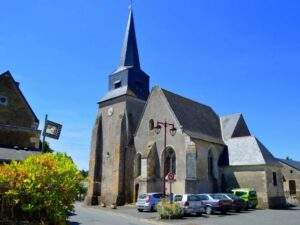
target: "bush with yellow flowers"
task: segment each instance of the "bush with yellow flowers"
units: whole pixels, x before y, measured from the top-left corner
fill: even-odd
[[[179,219],[183,217],[183,210],[178,203],[171,202],[170,203],[168,199],[163,199],[163,200],[159,202],[157,206],[157,210],[159,214],[161,219]]]
[[[34,223],[51,224],[65,224],[69,213],[73,210],[73,204],[76,199],[79,192],[82,176],[70,157],[62,153],[48,153],[31,156],[20,162],[13,161],[10,164],[0,165],[0,184],[2,204],[5,204],[4,210],[2,206],[2,219],[12,220],[27,221]]]

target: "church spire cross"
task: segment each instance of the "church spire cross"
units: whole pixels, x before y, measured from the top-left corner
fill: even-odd
[[[133,67],[139,69],[140,69],[140,66],[139,57],[137,44],[135,30],[133,14],[132,7],[132,0],[131,2],[127,26],[125,36],[121,53],[121,55],[119,67]]]

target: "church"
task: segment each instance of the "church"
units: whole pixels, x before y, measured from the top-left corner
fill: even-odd
[[[165,177],[170,172],[176,173],[176,179],[172,186],[172,193],[210,193],[225,192],[233,188],[245,187],[254,188],[257,192],[260,207],[267,208],[279,207],[285,204],[283,185],[282,166],[266,147],[250,132],[242,114],[236,114],[220,116],[209,106],[171,92],[155,85],[150,92],[149,85],[150,76],[141,69],[139,56],[133,14],[130,9],[119,65],[115,71],[108,76],[108,91],[98,102],[98,111],[92,134],[89,169],[89,187],[85,201],[86,205],[120,205],[135,202],[139,193],[154,192],[170,193]]]

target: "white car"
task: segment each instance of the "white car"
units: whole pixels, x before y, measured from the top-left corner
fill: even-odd
[[[205,212],[205,207],[202,202],[198,195],[194,194],[175,194],[173,198],[175,200],[173,201],[180,204],[184,211],[184,214],[188,215],[189,214],[196,214],[200,216]]]

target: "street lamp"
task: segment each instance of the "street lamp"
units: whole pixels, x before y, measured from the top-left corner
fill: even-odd
[[[164,150],[166,149],[167,145],[167,129],[169,126],[169,132],[171,136],[175,136],[177,129],[176,129],[174,124],[172,123],[168,123],[165,121],[166,122],[157,121],[157,123],[154,127],[156,134],[159,134],[163,126],[164,130]],[[163,176],[163,182],[164,188],[163,192],[165,196],[166,193],[166,184],[165,175],[164,173]],[[172,168],[169,168],[170,172]],[[169,165],[172,166],[172,163]],[[165,173],[165,171],[163,172]]]

